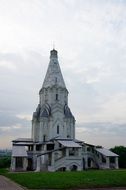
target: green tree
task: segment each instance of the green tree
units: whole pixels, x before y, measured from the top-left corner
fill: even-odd
[[[6,168],[10,167],[11,161],[11,157],[7,156],[3,156],[5,157],[0,157],[0,168]]]
[[[110,149],[111,151],[119,155],[119,167],[122,168],[126,168],[126,147],[122,146],[115,146],[115,147]]]

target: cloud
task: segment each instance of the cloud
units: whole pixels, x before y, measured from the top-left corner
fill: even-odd
[[[32,117],[32,115],[28,114],[20,114],[16,115],[17,117],[18,118],[24,120],[31,121]]]
[[[13,112],[0,111],[0,136],[1,138],[8,135],[9,137],[12,136],[14,137],[12,138],[14,138],[19,135],[21,137],[23,137],[25,135],[29,136],[31,133],[31,124],[30,117],[29,115],[21,114],[17,114],[17,115]],[[5,139],[8,141],[8,138]]]
[[[11,110],[11,111],[24,112],[31,112],[30,108],[34,109],[34,106],[36,106],[38,97],[38,92],[42,85],[42,80],[41,76],[45,70],[47,66],[45,66],[46,63],[44,55],[43,57],[39,52],[28,50],[27,51],[23,51],[10,53],[1,53],[0,56],[0,65],[4,63],[4,67],[0,68],[0,91],[1,97],[0,101],[1,109],[6,109],[6,111]],[[12,66],[17,69],[13,73],[11,68]],[[30,103],[35,101],[34,105]],[[33,85],[37,87],[33,88]],[[27,100],[26,97],[30,97]],[[33,93],[35,94],[31,96],[30,94],[34,94]]]
[[[104,1],[96,0],[92,1],[74,0],[53,1],[47,0],[27,1],[7,0],[6,2],[0,1],[0,21],[1,31],[0,40],[1,42],[0,53],[0,124],[2,133],[7,137],[7,131],[13,129],[11,134],[13,138],[18,135],[16,131],[20,131],[20,135],[23,135],[23,130],[27,130],[26,135],[31,127],[30,117],[37,106],[38,102],[38,92],[42,85],[48,64],[49,60],[49,51],[52,47],[53,41],[55,42],[55,46],[58,51],[59,60],[65,81],[69,92],[69,104],[78,124],[92,121],[90,129],[84,126],[81,130],[88,135],[89,141],[102,142],[107,144],[112,139],[110,135],[103,136],[110,133],[114,139],[113,132],[114,131],[119,133],[118,129],[121,129],[118,142],[125,143],[122,132],[123,127],[119,125],[126,123],[125,117],[126,97],[126,43],[126,5],[125,1]],[[112,128],[112,126],[108,127],[102,125],[102,131],[106,130],[98,138],[99,129],[95,124],[96,122],[105,123],[117,123],[117,127]],[[20,124],[21,128],[17,130],[12,127]],[[82,137],[81,133],[77,132],[81,139]],[[116,138],[112,141],[116,143]],[[120,140],[122,134],[122,141]]]
[[[114,147],[114,146],[119,144],[122,145],[126,145],[125,143],[126,129],[126,123],[121,124],[117,123],[105,122],[98,122],[96,123],[92,122],[88,122],[86,123],[82,123],[78,124],[77,122],[76,133],[76,138],[80,138],[80,139],[91,143],[95,145],[100,145],[104,146],[108,148]]]
[[[9,69],[13,71],[13,70],[17,70],[16,69],[15,65],[14,65],[11,63],[7,61],[0,61],[0,67],[5,67],[5,69]]]
[[[6,126],[0,127],[0,130],[3,132],[9,132],[11,130],[12,132],[13,128],[15,130],[16,129],[20,129],[22,127],[20,126],[22,125],[18,124],[14,126]]]
[[[31,133],[31,128],[27,126],[23,126],[22,123],[18,123],[14,125],[4,126],[0,126],[0,148],[11,148],[11,144],[12,140],[16,139],[17,138],[24,137],[22,138],[29,137],[30,139]]]

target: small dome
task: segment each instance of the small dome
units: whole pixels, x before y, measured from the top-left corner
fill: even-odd
[[[51,57],[56,58],[59,57],[57,55],[57,51],[54,49],[50,51],[50,58],[53,58]]]

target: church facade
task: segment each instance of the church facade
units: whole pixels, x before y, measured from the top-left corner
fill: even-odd
[[[31,138],[21,138],[13,140],[12,150],[11,169],[13,171],[26,171],[30,170],[35,171],[70,171],[74,170],[81,171],[87,169],[93,168],[104,169],[114,168],[118,169],[118,155],[114,153],[109,150],[102,147],[98,147],[76,139],[75,136],[75,119],[69,107],[68,102],[68,91],[65,84],[61,71],[58,60],[58,55],[57,51],[53,49],[50,53],[50,60],[46,75],[43,83],[42,87],[39,92],[39,103],[36,110],[33,114],[32,121],[32,132]]]

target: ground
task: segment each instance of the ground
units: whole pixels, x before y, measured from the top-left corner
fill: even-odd
[[[0,175],[0,190],[21,190],[25,189],[21,187],[20,186],[9,179],[5,177]]]
[[[111,189],[117,190],[124,189],[126,190],[126,170],[102,170],[98,171],[94,171],[74,172],[55,172],[51,173],[47,172],[39,173],[32,173],[34,172],[28,173],[11,173],[3,172],[3,174],[16,182],[22,186],[17,186],[17,185],[6,178],[2,176],[0,176],[0,190],[20,190],[24,189],[21,187],[26,187],[29,189],[80,189],[90,189],[94,188],[99,190],[99,188],[103,187],[102,190]]]

